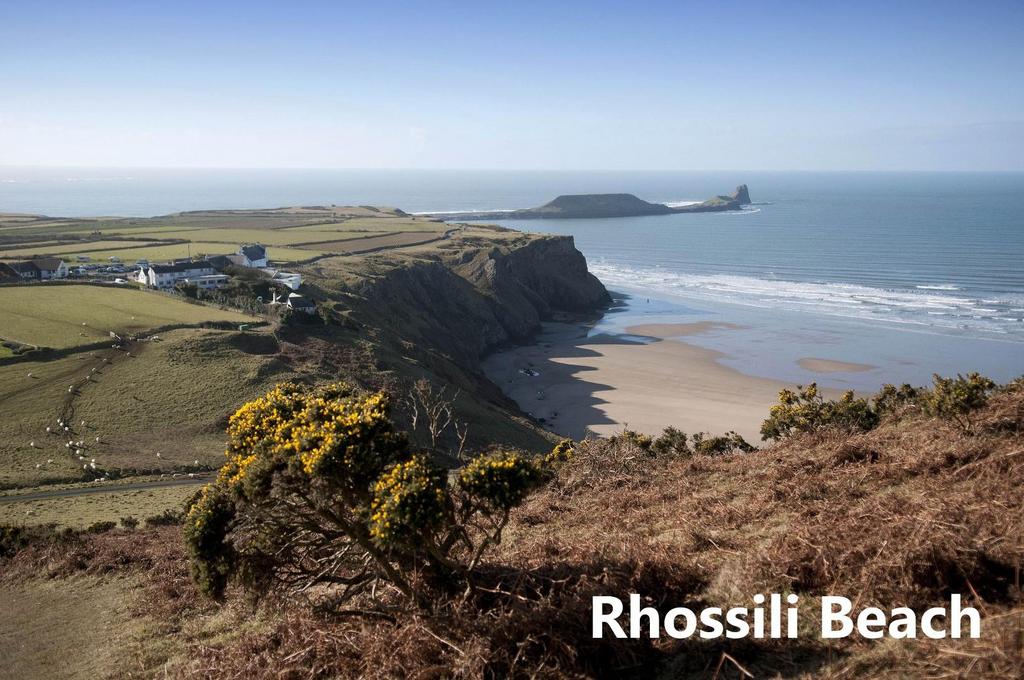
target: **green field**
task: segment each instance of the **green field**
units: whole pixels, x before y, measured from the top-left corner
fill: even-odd
[[[88,255],[94,260],[105,260],[112,256],[120,258],[123,262],[131,264],[140,259],[147,259],[151,262],[158,262],[187,257],[190,253],[193,258],[202,255],[234,254],[238,248],[237,244],[202,241],[169,245],[161,245],[123,250],[105,250],[87,251],[76,254]],[[324,252],[316,249],[302,249],[279,246],[272,246],[267,249],[269,258],[278,261],[297,261],[310,259]]]
[[[105,521],[117,522],[123,517],[132,516],[142,522],[147,518],[161,513],[169,508],[178,508],[198,489],[198,485],[187,485],[151,488],[132,489],[111,483],[106,483],[104,492],[20,501],[0,502],[0,524],[37,525],[53,524],[82,529],[96,522]],[[96,484],[87,484],[82,486],[96,486]]]
[[[217,467],[223,463],[225,420],[239,405],[269,390],[274,384],[295,378],[296,372],[275,356],[279,346],[270,334],[202,329],[183,329],[160,334],[161,341],[136,343],[130,354],[112,349],[78,353],[45,361],[26,361],[0,366],[0,444],[0,487],[26,487],[82,480],[84,463],[65,444],[70,440],[84,442],[82,455],[103,469],[132,468],[170,472],[195,464]],[[67,434],[55,423],[59,417],[72,425]]]
[[[49,255],[72,256],[63,258],[71,261],[75,259],[74,255],[80,254],[84,255],[96,251],[132,248],[139,248],[149,246],[152,242],[113,240],[104,240],[102,241],[79,241],[67,243],[45,243],[26,248],[11,249],[0,251],[0,257],[11,258],[18,258],[39,255]]]
[[[110,287],[62,285],[39,285],[0,288],[0,316],[3,320],[2,338],[38,346],[64,348],[91,343],[109,337],[109,332],[131,332],[173,324],[193,324],[210,321],[252,322],[254,318],[243,314],[190,303],[160,293]]]
[[[260,243],[270,246],[284,246],[320,240],[336,240],[343,237],[346,232],[330,231],[300,231],[292,229],[283,230],[235,229],[227,229],[214,228],[208,229],[175,232],[171,231],[160,233],[161,238],[174,239],[196,239],[200,238],[205,242],[213,242],[233,245],[232,253],[242,243]],[[366,234],[352,232],[350,237],[355,238]],[[139,232],[138,236],[148,236],[147,232]]]
[[[295,233],[310,232],[354,233],[366,236],[366,232],[436,231],[443,231],[449,227],[445,224],[431,221],[425,218],[352,218],[339,223],[308,225],[288,228],[280,231]]]

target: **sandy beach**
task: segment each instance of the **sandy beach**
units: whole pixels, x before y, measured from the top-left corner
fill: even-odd
[[[735,430],[753,443],[760,442],[759,427],[781,389],[792,384],[748,375],[720,363],[722,353],[690,344],[678,339],[710,331],[740,328],[732,324],[703,321],[692,323],[651,324],[628,326],[625,335],[597,334],[588,337],[589,326],[554,323],[547,323],[535,343],[489,356],[483,364],[488,376],[526,411],[560,434],[580,439],[589,432],[604,436],[628,428],[657,435],[669,424],[688,432],[705,431],[716,433]],[[808,358],[811,371],[854,370],[861,365],[837,361]]]

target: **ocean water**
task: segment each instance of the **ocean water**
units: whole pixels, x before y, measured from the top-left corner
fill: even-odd
[[[799,381],[870,388],[884,381],[924,382],[931,373],[982,370],[1002,380],[1024,373],[1024,173],[533,172],[480,171],[45,169],[0,168],[0,211],[86,216],[107,215],[151,216],[184,210],[326,204],[370,204],[395,206],[410,212],[511,209],[538,205],[562,193],[632,192],[647,200],[671,203],[699,201],[747,182],[754,204],[743,211],[593,220],[538,220],[501,222],[514,228],[573,235],[595,274],[612,289],[629,295],[624,308],[608,316],[598,330],[620,332],[634,322],[718,319],[743,327],[686,338],[726,353],[723,362],[750,373]],[[866,363],[876,368],[860,372],[815,374],[798,367],[803,356]]]

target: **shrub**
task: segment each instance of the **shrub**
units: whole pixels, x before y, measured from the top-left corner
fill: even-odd
[[[693,451],[698,454],[707,455],[722,455],[735,452],[748,453],[754,451],[755,447],[748,443],[744,438],[734,431],[730,431],[722,435],[717,436],[702,432],[695,433],[692,437]]]
[[[145,519],[144,524],[147,527],[170,526],[182,523],[182,514],[168,508],[161,513],[149,517]]]
[[[659,437],[655,439],[652,445],[652,449],[659,455],[666,456],[685,456],[692,453],[689,447],[688,440],[688,434],[671,426],[664,429],[663,433]]]
[[[128,516],[120,518],[120,523],[123,528],[129,529],[133,529],[137,528],[139,524],[139,520],[132,516]]]
[[[506,513],[521,502],[536,485],[539,479],[540,469],[531,461],[515,453],[500,453],[476,458],[462,469],[458,477],[459,485],[472,500],[477,503],[485,514],[495,514]]]
[[[624,429],[621,433],[613,436],[612,439],[630,443],[646,451],[650,451],[653,444],[654,440],[651,436],[628,429]]]
[[[549,468],[565,462],[571,459],[575,451],[575,443],[570,439],[561,439],[544,458],[544,465]]]
[[[771,407],[769,416],[762,424],[760,430],[763,440],[778,440],[795,433],[810,432],[826,428],[837,428],[856,431],[866,431],[876,427],[879,418],[866,399],[855,398],[853,391],[845,391],[838,400],[823,400],[815,382],[806,387],[797,386],[796,392],[785,388],[779,394],[779,403]]]
[[[112,521],[98,521],[91,524],[86,528],[86,532],[95,534],[104,533],[114,529],[116,526],[116,522]]]
[[[897,413],[906,406],[917,403],[921,391],[905,383],[898,388],[891,384],[885,384],[872,400],[872,408],[879,417]]]
[[[997,387],[992,380],[973,371],[966,376],[958,374],[956,378],[946,378],[933,374],[933,388],[921,394],[921,404],[927,414],[952,422],[965,432],[970,433],[973,429],[971,417],[972,412],[986,404],[991,393]]]
[[[232,579],[254,592],[316,593],[324,607],[335,608],[361,595],[382,606],[384,596],[398,590],[407,602],[427,608],[439,594],[472,585],[472,573],[485,549],[497,543],[510,512],[541,479],[541,468],[517,453],[498,453],[472,460],[450,484],[447,474],[425,455],[411,452],[404,434],[396,432],[390,419],[390,400],[385,393],[362,394],[341,383],[309,389],[286,383],[237,410],[229,419],[227,463],[189,508],[184,532],[196,584],[208,595],[220,597]]]

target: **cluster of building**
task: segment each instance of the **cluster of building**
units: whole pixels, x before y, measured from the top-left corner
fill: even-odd
[[[171,290],[180,282],[192,284],[203,290],[215,290],[227,285],[231,277],[222,272],[231,266],[259,269],[270,277],[271,281],[296,291],[302,283],[301,274],[279,270],[269,267],[266,248],[259,244],[243,244],[235,254],[212,256],[202,260],[183,259],[164,263],[151,263],[141,259],[135,264],[138,268],[131,278],[141,284],[154,289]],[[0,282],[8,281],[31,280],[41,281],[67,278],[70,272],[66,263],[60,257],[40,257],[31,259],[0,263]],[[292,292],[284,305],[304,311],[315,311],[315,305],[297,293]],[[124,267],[118,267],[117,271],[129,271]],[[124,279],[117,279],[116,283],[124,283]]]
[[[67,265],[60,257],[39,257],[34,259],[5,262],[0,262],[0,281],[39,280],[62,279],[67,277],[69,271]]]

